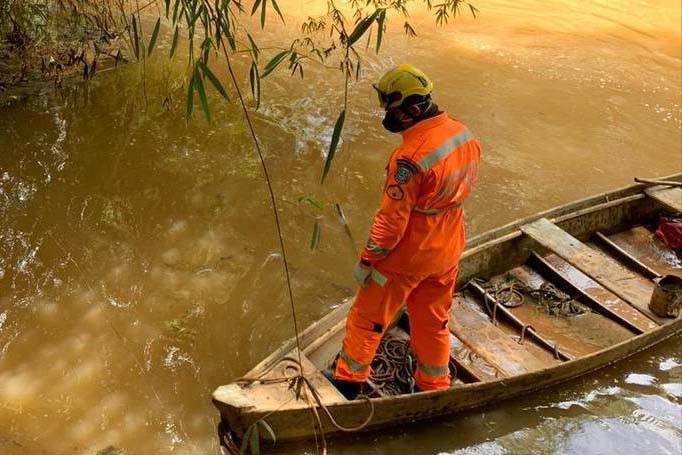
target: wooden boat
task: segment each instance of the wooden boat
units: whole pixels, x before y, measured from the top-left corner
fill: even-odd
[[[550,387],[612,364],[682,332],[682,319],[660,318],[647,307],[658,277],[669,274],[682,276],[682,255],[667,248],[651,231],[662,212],[682,212],[682,187],[636,184],[625,188],[577,201],[473,237],[463,253],[449,326],[451,333],[451,364],[455,366],[452,386],[446,390],[389,396],[376,389],[370,398],[347,401],[320,372],[328,368],[340,348],[349,301],[300,333],[302,373],[317,391],[318,402],[306,386],[302,391],[283,378],[299,375],[295,340],[289,340],[244,376],[251,379],[216,388],[212,398],[221,415],[221,425],[239,440],[253,423],[263,419],[275,434],[278,442],[306,439],[323,430],[327,437],[340,435],[343,427],[359,426],[372,414],[361,430],[374,430],[402,423],[448,415]],[[494,282],[511,276],[531,288],[538,289],[544,283],[551,283],[590,310],[580,315],[554,316],[532,300],[511,309],[497,302],[493,292],[472,279],[481,276]],[[311,424],[311,405],[317,409],[322,429]],[[408,338],[409,334],[396,324],[388,332]],[[682,173],[664,179],[682,182]]]

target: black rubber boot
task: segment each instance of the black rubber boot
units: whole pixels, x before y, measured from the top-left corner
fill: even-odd
[[[322,373],[339,391],[347,400],[355,400],[359,396],[361,389],[362,383],[358,382],[353,382],[336,379],[333,372],[334,371],[326,370]]]

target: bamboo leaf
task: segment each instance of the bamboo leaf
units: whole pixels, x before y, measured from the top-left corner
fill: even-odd
[[[322,210],[323,208],[323,204],[319,201],[309,196],[300,196],[298,199],[299,204],[307,203],[313,207],[317,208],[318,210]]]
[[[251,435],[253,432],[253,425],[250,425],[242,438],[242,442],[239,450],[239,454],[242,455],[246,455],[247,453],[250,442]]]
[[[281,19],[282,23],[285,23],[285,21],[278,5],[276,1],[277,0],[272,0],[272,3],[275,10]]]
[[[258,8],[262,0],[256,0],[252,8],[251,15],[254,15]]]
[[[257,423],[252,425],[253,429],[250,440],[250,449],[252,455],[260,455],[260,434]]]
[[[337,119],[334,128],[330,145],[326,160],[324,165],[321,183],[323,183],[329,171],[337,149],[343,128],[345,119],[345,115],[346,111],[342,110]]]
[[[188,86],[187,99],[186,114],[186,118],[189,119],[193,111],[194,101],[193,95],[194,89],[194,81],[195,73],[193,72],[192,76],[189,81]]]
[[[202,79],[199,74],[195,68],[195,75],[194,80],[195,84],[195,88],[199,97],[200,105],[206,117],[208,122],[211,123],[211,117],[209,108]]]
[[[366,17],[359,22],[348,38],[347,46],[351,46],[361,38],[375,20],[380,11],[381,10],[377,10],[371,15]]]
[[[261,78],[265,78],[268,75],[280,64],[290,51],[283,51],[273,57],[266,65],[263,70],[261,74]]]
[[[172,58],[174,55],[175,51],[177,47],[179,31],[179,28],[180,27],[176,26],[172,41],[172,43],[170,51],[170,57]]]
[[[158,18],[151,36],[148,48],[148,56],[150,56],[151,55],[155,45],[158,35],[160,28],[160,18]]]
[[[230,32],[227,36],[228,42],[232,50],[235,51],[237,47],[236,45],[236,41],[233,34],[231,33]]]
[[[252,62],[250,69],[250,81],[252,94],[256,103],[256,109],[258,109],[260,104],[260,77],[256,63]]]
[[[262,29],[264,27],[266,16],[266,10],[267,0],[262,0],[261,15],[260,20]]]
[[[133,46],[134,53],[137,60],[139,60],[139,39],[137,23],[135,15],[133,13],[132,17],[133,37],[134,41]]]
[[[276,436],[273,429],[272,428],[266,421],[261,419],[256,422],[260,424],[266,429],[266,430],[269,434],[273,442],[273,446],[276,442]]]
[[[247,35],[248,39],[250,42],[251,46],[251,50],[255,60],[257,61],[260,52],[258,47],[252,37],[248,32]]]
[[[376,52],[378,55],[382,42],[383,36],[385,29],[386,10],[384,8],[379,14],[377,18],[377,23],[378,27],[377,34],[376,48]]]
[[[203,74],[211,83],[214,87],[220,94],[224,98],[229,101],[229,97],[226,91],[222,85],[219,80],[206,64],[202,62],[199,62],[199,66],[201,69]]]
[[[179,8],[181,1],[179,0],[175,0],[173,11],[172,21],[174,24],[177,23]]]
[[[316,250],[318,247],[320,242],[321,234],[321,228],[320,224],[317,220],[314,224],[313,230],[310,247],[311,250]]]

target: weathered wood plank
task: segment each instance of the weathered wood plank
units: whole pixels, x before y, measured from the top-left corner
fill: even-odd
[[[661,275],[666,275],[670,274],[682,277],[682,259],[657,238],[653,232],[643,226],[636,227],[610,235],[609,238],[623,249],[657,272]]]
[[[652,279],[658,278],[662,275],[655,270],[651,268],[629,252],[600,232],[598,230],[593,237],[593,241],[598,247],[603,249],[615,259],[616,259],[625,265],[625,266],[647,278]]]
[[[656,200],[670,210],[674,212],[682,212],[682,188],[664,188],[656,187],[646,189],[645,192],[648,196]]]
[[[450,360],[456,365],[458,378],[463,382],[467,383],[492,381],[504,377],[504,374],[496,367],[491,364],[474,352],[459,339],[454,334],[450,333]]]
[[[520,331],[520,341],[526,337],[532,339],[539,345],[549,351],[554,353],[557,358],[564,361],[573,360],[572,356],[562,351],[561,347],[551,339],[535,330],[528,322],[523,320],[518,317],[507,308],[497,302],[491,294],[474,281],[469,283],[469,288],[479,297],[492,307],[493,315],[493,321],[497,318],[506,318],[514,327]]]
[[[523,232],[543,246],[549,249],[597,282],[660,324],[669,322],[657,316],[649,310],[648,304],[654,288],[654,284],[638,276],[615,262],[607,256],[589,247],[546,219],[545,217],[522,227]]]
[[[469,306],[468,302],[463,299],[458,299],[453,303],[450,312],[449,328],[467,347],[493,365],[506,376],[511,376],[537,370],[547,366],[532,354],[523,346],[514,341],[505,333],[490,322],[488,318]]]
[[[559,312],[555,314],[550,314],[547,304],[530,295],[524,294],[524,304],[510,310],[542,333],[552,334],[553,340],[561,346],[563,351],[569,353],[575,357],[579,357],[619,343],[632,337],[632,333],[617,323],[597,313],[587,311],[581,314],[570,314]],[[532,268],[524,265],[511,270],[510,274],[529,288],[539,290],[547,280]],[[570,294],[573,298],[576,294]]]
[[[583,295],[587,302],[594,309],[610,316],[625,326],[629,327],[637,334],[655,329],[658,325],[643,314],[600,285],[559,257],[553,254],[543,257],[534,252],[529,259],[531,265],[543,275],[550,279],[566,291],[571,292],[577,292]]]

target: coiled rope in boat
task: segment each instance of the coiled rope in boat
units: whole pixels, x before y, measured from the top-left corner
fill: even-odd
[[[414,375],[416,368],[416,363],[409,344],[410,340],[387,333],[382,340],[371,364],[371,370],[370,381],[382,392],[387,395],[397,395],[414,392]]]
[[[476,282],[480,284],[498,303],[508,308],[514,308],[522,305],[526,301],[525,296],[531,296],[537,300],[537,305],[545,307],[548,313],[553,316],[570,315],[577,315],[585,313],[585,308],[568,294],[562,291],[550,282],[543,282],[539,288],[533,288],[520,281],[512,275],[507,275],[504,281],[499,283],[492,283],[484,279],[476,279]]]

